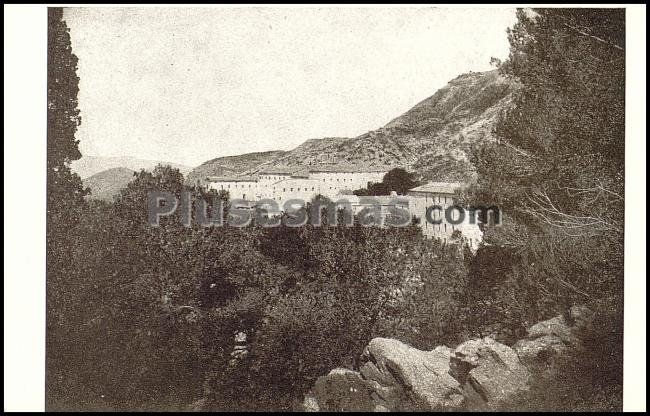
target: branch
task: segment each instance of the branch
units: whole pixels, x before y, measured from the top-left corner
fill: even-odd
[[[621,51],[625,51],[623,50],[625,49],[618,45],[601,38],[583,31],[576,27],[570,25],[566,23],[563,25],[575,31],[580,34],[591,38],[602,43],[604,43],[617,49]]]
[[[521,210],[546,224],[560,229],[568,235],[573,236],[585,235],[581,231],[586,229],[591,230],[597,227],[601,230],[605,230],[617,232],[622,232],[621,228],[604,220],[603,218],[591,216],[583,216],[567,214],[556,207],[545,192],[535,192],[531,195],[527,195],[528,200],[532,205],[532,207],[525,207]]]

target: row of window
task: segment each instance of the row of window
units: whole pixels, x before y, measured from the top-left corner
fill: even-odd
[[[251,184],[249,184],[247,188],[245,184],[243,184],[239,186],[239,187],[243,189],[248,188],[250,189],[251,188]],[[228,188],[224,188],[224,187],[223,183],[220,187],[222,189],[229,189],[231,188],[230,184],[227,184],[226,187]],[[238,188],[238,186],[239,185],[235,184],[233,186],[234,188]]]
[[[444,200],[445,205],[448,201],[446,196],[442,198],[439,195],[437,198],[437,202],[440,203],[442,203],[444,198]],[[436,203],[436,197],[434,196],[435,197],[431,197],[432,202]],[[425,196],[425,202],[429,199],[428,195],[426,198]],[[452,200],[451,196],[450,198],[449,196],[449,202],[453,201]]]
[[[235,184],[232,186],[235,188],[250,188],[253,186],[250,184],[249,183],[246,187],[246,184],[239,185]],[[228,188],[224,188],[224,187],[223,183],[221,186],[220,184],[221,189],[230,189],[230,184],[225,185]],[[345,181],[353,182],[352,179],[346,180],[344,177],[342,181],[343,182],[347,182]],[[327,181],[326,180],[324,177],[323,182]],[[336,181],[339,182],[339,180],[337,177]],[[445,201],[446,203],[446,199],[445,197]]]
[[[446,233],[447,229],[447,225],[446,223],[438,224],[431,224],[427,221],[425,221],[425,228],[431,228],[435,230],[436,229],[435,227],[437,226],[437,230],[440,231],[441,229],[441,224],[443,227],[443,229]],[[455,231],[456,229],[454,225],[451,225],[451,231]]]
[[[313,186],[311,189],[312,193],[313,191],[314,193],[315,189]],[[294,190],[294,188],[290,188],[290,192],[293,192]],[[296,188],[296,191],[299,192],[300,192],[300,188]],[[304,191],[308,192],[308,188],[304,188]],[[283,192],[286,192],[286,188],[283,188]],[[275,191],[275,186],[274,189]]]
[[[327,180],[332,181],[336,180],[338,183],[339,181],[346,182],[353,182],[353,178],[335,178],[337,179],[331,178],[322,178],[323,182],[326,182]],[[285,179],[289,177],[287,176],[272,176],[264,175],[266,176],[261,176],[261,179],[278,180]]]
[[[230,184],[226,184],[224,189],[224,185],[220,185],[221,190],[227,189],[231,189],[231,188]],[[338,188],[329,186],[329,190],[337,190]],[[240,185],[239,187],[245,190],[246,186],[244,185]],[[305,193],[309,191],[309,188],[305,187],[304,189]],[[315,187],[311,187],[311,191],[315,193]],[[287,188],[282,188],[282,192],[287,192]],[[295,188],[296,191],[300,193],[301,188]],[[233,185],[234,188],[238,188],[238,187],[237,183]],[[293,188],[289,188],[291,193],[295,189],[292,187]],[[251,188],[251,187],[250,183],[247,188]],[[276,187],[272,188],[275,192],[276,188]]]
[[[268,176],[262,176],[261,179],[267,179],[276,180],[285,179],[289,177],[290,176],[285,175],[281,176],[270,176],[266,175]]]

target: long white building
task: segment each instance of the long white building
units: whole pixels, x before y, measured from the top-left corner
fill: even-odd
[[[275,201],[281,208],[288,200],[295,199],[309,201],[318,195],[322,195],[334,201],[344,199],[350,202],[354,214],[358,214],[367,205],[358,197],[352,195],[352,191],[368,187],[370,183],[380,183],[387,170],[354,170],[349,168],[339,169],[332,168],[296,171],[287,169],[275,169],[263,170],[252,176],[220,177],[206,177],[207,189],[228,191],[231,199],[241,199],[252,202],[268,199]],[[466,186],[464,183],[432,182],[412,189],[404,196],[400,196],[400,208],[408,208],[412,217],[418,218],[423,234],[428,237],[440,239],[445,242],[449,242],[456,231],[471,249],[475,250],[482,240],[482,232],[477,223],[473,223],[471,215],[465,212],[462,221],[458,221],[462,214],[456,210],[450,210],[450,218],[445,217],[445,210],[454,205],[454,192]],[[389,210],[396,195],[379,197],[382,216]],[[427,218],[427,210],[432,206],[440,207],[432,210]]]
[[[241,199],[254,201],[262,199],[272,199],[281,203],[291,199],[299,199],[308,200],[319,194],[331,198],[341,194],[350,194],[355,190],[368,187],[369,183],[380,183],[387,171],[383,170],[363,169],[355,171],[351,169],[317,169],[305,171],[294,171],[278,169],[263,170],[252,176],[218,177],[206,177],[207,189],[228,191],[232,199]]]

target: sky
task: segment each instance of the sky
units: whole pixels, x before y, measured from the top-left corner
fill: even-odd
[[[380,127],[429,96],[461,73],[491,70],[490,57],[507,58],[508,52],[506,29],[516,21],[514,8],[486,8],[378,7],[336,8],[239,7],[221,8],[100,8],[67,8],[63,14],[71,32],[72,51],[78,56],[79,100],[82,122],[77,132],[81,153],[93,156],[126,156],[195,166],[215,157],[270,150],[290,150],[308,139],[324,137],[353,137]]]

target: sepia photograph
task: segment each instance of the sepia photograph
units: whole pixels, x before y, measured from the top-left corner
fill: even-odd
[[[37,175],[43,184],[43,229],[34,250],[42,250],[43,351],[34,365],[43,370],[43,383],[28,384],[40,390],[45,411],[312,412],[417,412],[624,411],[624,350],[635,333],[641,352],[631,358],[625,349],[626,400],[629,379],[645,391],[645,333],[629,329],[628,322],[645,327],[645,295],[634,289],[644,305],[631,304],[628,285],[645,288],[645,249],[630,262],[630,245],[645,247],[645,213],[629,209],[631,192],[645,204],[645,178],[629,175],[630,152],[645,162],[645,124],[631,136],[630,122],[645,113],[645,102],[629,102],[631,67],[645,76],[645,40],[642,60],[630,61],[629,9],[624,6],[550,7],[468,5],[460,6],[416,5],[277,5],[44,7],[41,22],[47,70],[38,104],[46,114],[44,136],[32,145],[45,152]]]

